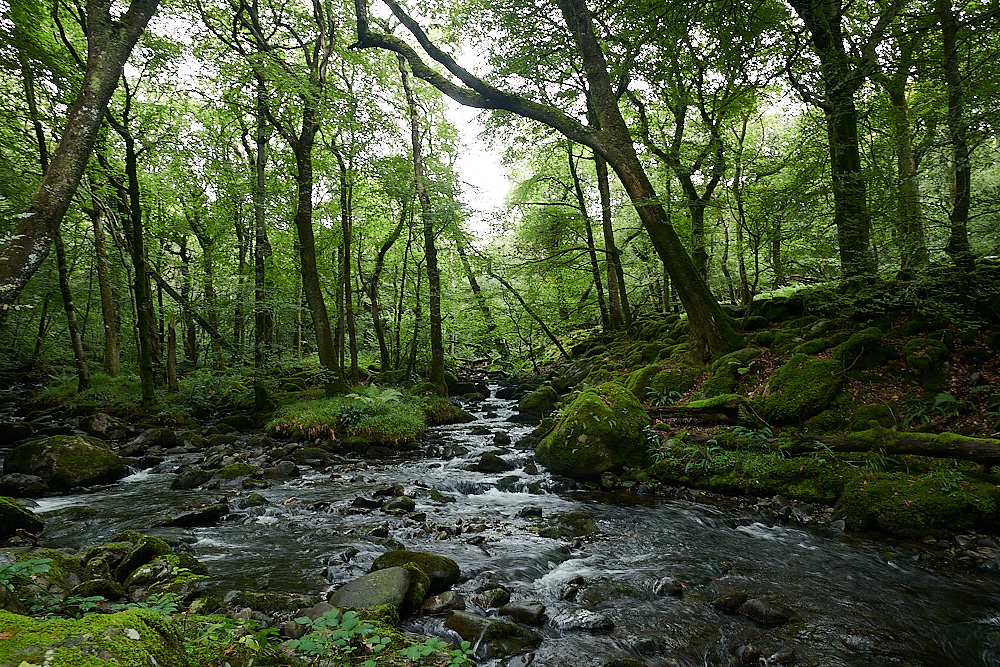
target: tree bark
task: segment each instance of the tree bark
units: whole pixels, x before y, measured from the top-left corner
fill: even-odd
[[[102,310],[104,337],[104,369],[109,376],[116,377],[120,372],[120,349],[119,345],[120,321],[118,310],[114,300],[111,285],[111,273],[103,220],[104,216],[103,206],[93,197],[92,206],[85,210],[91,219],[94,235],[94,248]]]
[[[410,123],[410,133],[415,186],[422,216],[425,251],[425,262],[428,279],[431,355],[428,381],[435,386],[441,395],[447,395],[447,384],[445,375],[442,327],[440,274],[437,259],[434,224],[430,199],[426,184],[425,167],[422,155],[419,117],[416,99],[409,81],[404,57],[398,56],[399,69],[409,109]]]
[[[370,303],[370,311],[377,340],[379,347],[381,372],[385,373],[393,368],[389,348],[386,340],[385,327],[382,319],[379,298],[379,285],[384,266],[385,256],[400,236],[408,214],[407,202],[402,199],[400,215],[397,225],[381,246],[376,256],[375,265],[367,290]]]
[[[116,87],[125,62],[146,25],[156,9],[159,0],[132,0],[127,11],[117,20],[111,17],[111,0],[87,0],[86,6],[88,47],[87,68],[79,94],[69,110],[62,136],[35,194],[11,235],[4,239],[0,254],[0,316],[14,303],[24,286],[48,255],[52,236],[64,217],[82,177],[94,145],[104,112]]]
[[[266,302],[272,290],[267,278],[266,268],[272,253],[267,231],[266,216],[266,171],[268,136],[266,116],[266,88],[259,81],[256,88],[255,127],[255,151],[251,153],[255,175],[253,193],[254,227],[254,405],[256,410],[261,411],[267,407],[268,399],[264,379],[265,367],[271,355],[270,345],[273,338],[273,328],[272,311]]]
[[[456,244],[461,263],[474,297],[486,324],[488,334],[493,338],[496,349],[502,360],[507,360],[511,354],[506,339],[496,333],[498,326],[494,318],[486,297],[473,271],[467,255],[464,239],[459,238]]]
[[[612,321],[605,298],[604,289],[600,268],[598,261],[591,220],[587,210],[586,202],[577,169],[576,162],[572,149],[573,143],[567,141],[569,167],[577,200],[577,205],[585,226],[588,250],[594,283],[596,290],[603,331],[607,332],[612,330]],[[612,269],[609,268],[609,276]]]
[[[342,276],[344,312],[347,333],[350,362],[349,376],[352,385],[358,385],[360,381],[358,362],[358,347],[353,302],[353,281],[351,267],[351,257],[353,238],[353,165],[346,161],[340,151],[334,151],[340,174],[340,197],[343,246]]]

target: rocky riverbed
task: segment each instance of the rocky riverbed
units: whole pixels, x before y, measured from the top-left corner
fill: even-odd
[[[16,494],[47,522],[39,546],[62,551],[81,562],[80,584],[94,575],[87,548],[133,534],[132,550],[148,534],[159,540],[177,560],[174,570],[147,574],[154,581],[176,588],[185,605],[256,619],[292,637],[298,631],[288,622],[302,612],[321,613],[327,598],[369,575],[383,554],[403,550],[434,554],[456,565],[458,577],[430,590],[418,606],[408,581],[399,603],[402,629],[455,642],[470,636],[481,664],[555,666],[712,664],[933,665],[997,665],[1000,592],[996,545],[990,536],[969,533],[915,543],[871,538],[843,531],[827,506],[790,501],[782,497],[738,499],[691,490],[604,479],[589,486],[552,476],[534,462],[530,426],[519,424],[512,401],[494,398],[464,403],[475,422],[431,428],[418,446],[387,458],[366,457],[331,439],[284,441],[254,431],[247,419],[233,416],[199,428],[147,429],[137,433],[112,418],[73,423],[58,419],[32,431],[99,434],[132,466],[118,482],[25,500],[32,478],[4,479],[5,493]],[[132,573],[123,595],[142,598]],[[188,582],[177,582],[176,566],[193,573]],[[190,556],[207,574],[179,563]],[[21,553],[37,553],[24,541]]]

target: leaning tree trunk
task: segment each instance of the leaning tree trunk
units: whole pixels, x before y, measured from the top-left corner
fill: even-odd
[[[586,233],[588,253],[590,260],[593,278],[596,290],[603,331],[607,332],[612,330],[612,323],[608,307],[605,298],[604,288],[595,245],[591,219],[588,213],[585,199],[572,149],[573,143],[567,141],[570,174],[573,180],[575,194],[577,199],[577,205],[584,223]],[[614,294],[611,298],[616,299],[618,294]],[[610,258],[607,264],[610,268]],[[609,267],[609,276],[612,271]]]
[[[11,234],[6,238],[0,251],[0,306],[8,306],[14,303],[24,286],[45,259],[50,249],[52,235],[61,222],[75,194],[94,146],[104,112],[116,87],[125,62],[157,6],[159,0],[133,0],[124,14],[117,20],[112,17],[110,0],[87,0],[86,7],[88,47],[87,68],[79,94],[69,109],[63,134],[33,198]],[[8,309],[0,307],[0,315]]]

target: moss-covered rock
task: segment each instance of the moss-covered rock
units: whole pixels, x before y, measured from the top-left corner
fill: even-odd
[[[650,390],[652,380],[663,368],[658,364],[650,364],[636,370],[629,374],[625,381],[625,387],[637,397],[641,398],[646,397]]]
[[[944,343],[930,338],[913,338],[903,345],[902,354],[909,368],[917,375],[925,375],[936,369],[939,363],[948,357],[948,350]]]
[[[844,379],[843,367],[834,360],[824,360],[802,354],[795,354],[787,363],[774,372],[768,382],[766,395],[761,402],[761,414],[768,423],[777,424],[799,423],[814,415],[818,414],[828,407],[842,390]]]
[[[490,659],[500,658],[520,652],[540,643],[542,639],[541,635],[510,621],[484,617],[464,611],[454,610],[449,613],[445,626],[455,631],[464,639],[480,646],[485,658]]]
[[[379,556],[373,563],[371,567],[372,571],[393,567],[402,567],[409,563],[420,569],[428,578],[430,583],[428,594],[436,594],[448,589],[459,581],[460,569],[455,561],[447,557],[429,553],[406,550],[401,550],[388,551]]]
[[[748,347],[723,356],[712,363],[709,377],[702,383],[700,395],[704,398],[709,398],[720,395],[731,394],[735,392],[740,377],[749,370],[749,364],[763,353],[759,347]]]
[[[624,387],[615,383],[607,383],[594,389],[581,393],[566,410],[564,417],[552,432],[543,439],[536,449],[536,459],[555,473],[585,480],[596,480],[605,472],[620,471],[625,465],[640,465],[644,457],[646,446],[644,428],[650,424],[649,417],[635,396]]]
[[[1000,526],[1000,488],[995,484],[970,472],[962,473],[956,469],[941,468],[919,477],[900,472],[879,474],[860,477],[847,485],[835,509],[835,516],[844,519],[851,528],[857,530],[878,529],[900,537],[913,538],[949,533],[971,529],[994,531]]]
[[[122,459],[110,449],[104,441],[90,436],[51,436],[20,445],[9,451],[4,462],[4,473],[21,473],[41,477],[53,490],[64,490],[75,487],[111,482],[125,476],[127,471]]]
[[[527,413],[535,416],[539,418],[546,416],[554,409],[555,405],[558,401],[558,395],[552,387],[547,385],[538,388],[526,396],[519,402],[518,407],[521,412]]]
[[[215,475],[224,479],[230,480],[255,474],[260,471],[259,469],[245,462],[235,462],[216,471]]]
[[[446,398],[438,396],[425,396],[418,402],[418,406],[424,413],[428,425],[432,426],[473,422],[474,417],[463,409]]]
[[[43,529],[45,522],[12,498],[0,496],[0,539],[14,536],[19,528],[33,534],[38,533]]]
[[[180,635],[171,622],[155,611],[146,609],[135,609],[112,614],[96,614],[77,620],[38,620],[0,610],[0,667],[16,667],[27,664],[40,665],[60,665],[78,667],[97,667],[101,665],[116,665],[120,667],[188,667],[188,660]]]

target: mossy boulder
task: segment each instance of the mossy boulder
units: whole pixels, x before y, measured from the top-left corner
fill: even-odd
[[[418,406],[424,413],[427,424],[433,426],[472,422],[476,418],[446,398],[438,396],[425,396],[418,401]]]
[[[128,473],[121,458],[111,450],[103,440],[89,436],[51,436],[20,445],[9,451],[4,462],[4,473],[19,473],[41,477],[53,490],[64,490],[76,487],[111,482],[123,477]]]
[[[794,354],[788,362],[773,373],[768,381],[766,394],[761,401],[761,414],[769,424],[786,424],[799,423],[825,410],[842,390],[844,382],[843,366],[833,360],[825,360],[803,354]]]
[[[535,390],[523,398],[519,403],[518,407],[520,411],[541,418],[549,414],[554,408],[559,399],[558,395],[553,387],[545,385]]]
[[[910,369],[917,375],[925,375],[936,369],[941,361],[948,357],[948,348],[940,341],[928,338],[912,338],[902,348],[902,354]]]
[[[835,509],[835,517],[844,519],[850,528],[857,530],[877,529],[903,538],[919,538],[929,535],[942,535],[970,529],[975,529],[993,532],[1000,526],[1000,487],[974,473],[962,473],[955,469],[940,468],[919,477],[900,472],[859,477],[847,485]]]
[[[583,480],[598,480],[604,472],[619,472],[625,466],[641,465],[645,455],[646,443],[644,430],[650,423],[649,417],[635,396],[623,386],[616,383],[606,383],[596,388],[582,392],[566,409],[564,418],[556,425],[555,429],[540,442],[536,450],[536,459],[555,473]]]
[[[688,363],[679,363],[663,370],[656,374],[649,382],[649,391],[664,396],[672,392],[684,393],[693,387],[699,378],[705,371],[704,367],[699,366]]]
[[[336,607],[349,607],[359,609],[376,607],[382,605],[390,605],[398,610],[405,605],[411,581],[410,573],[406,568],[397,566],[376,570],[347,583],[335,591],[329,598],[330,604]]]
[[[0,496],[0,539],[11,537],[15,535],[18,529],[22,529],[32,534],[38,533],[43,529],[45,522],[12,498]]]
[[[628,375],[625,381],[626,388],[633,393],[636,397],[643,398],[649,393],[652,379],[661,372],[662,368],[659,364],[650,364],[634,371]]]
[[[245,462],[235,462],[217,470],[215,475],[224,479],[230,480],[255,474],[260,471],[257,468]]]
[[[444,626],[457,632],[462,638],[479,646],[484,658],[489,659],[501,658],[518,653],[542,642],[542,636],[535,632],[510,621],[485,617],[463,611],[453,610],[449,614]]]
[[[188,661],[181,636],[171,622],[155,611],[147,609],[134,609],[111,614],[98,614],[75,620],[38,620],[0,610],[0,667],[17,667],[21,665],[60,665],[94,667],[105,664],[120,667],[188,667]]]
[[[709,398],[720,395],[731,394],[735,392],[739,378],[749,370],[750,363],[762,354],[761,348],[755,347],[744,348],[723,356],[712,363],[709,377],[703,382],[700,393],[702,397]]]
[[[445,591],[458,582],[461,573],[458,564],[453,560],[444,556],[428,553],[400,549],[384,553],[375,560],[371,567],[372,572],[383,569],[394,567],[403,567],[409,564],[414,565],[428,577],[429,581],[428,594],[432,595]]]

